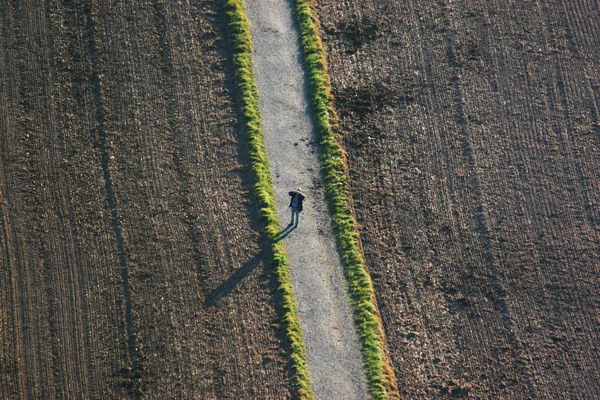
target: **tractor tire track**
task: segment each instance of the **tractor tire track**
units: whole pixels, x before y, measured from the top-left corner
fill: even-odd
[[[127,378],[130,382],[130,390],[132,395],[137,398],[142,394],[139,382],[142,357],[138,347],[137,334],[129,281],[129,273],[127,255],[121,230],[118,208],[109,167],[109,156],[107,138],[107,134],[105,130],[105,108],[103,103],[100,74],[98,70],[101,60],[97,49],[94,17],[92,5],[85,5],[85,11],[87,22],[87,30],[89,45],[89,52],[92,66],[91,85],[96,110],[97,135],[96,139],[101,152],[101,163],[105,182],[106,194],[116,241],[121,272],[125,305],[124,304],[127,338],[127,345],[131,370]]]

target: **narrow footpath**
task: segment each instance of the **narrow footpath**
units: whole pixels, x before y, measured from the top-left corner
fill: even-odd
[[[348,290],[331,227],[331,220],[326,207],[321,178],[316,135],[309,110],[306,79],[302,64],[302,51],[293,10],[293,0],[245,0],[254,43],[254,63],[262,122],[277,202],[277,211],[290,263],[292,283],[297,303],[315,399],[368,399],[365,373],[362,369],[360,346],[352,315]],[[300,186],[306,197],[298,228],[286,227],[291,217],[288,192]]]

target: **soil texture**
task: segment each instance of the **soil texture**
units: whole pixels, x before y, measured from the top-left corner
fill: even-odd
[[[126,398],[280,399],[292,397],[283,330],[277,315],[278,300],[271,255],[262,251],[259,216],[253,205],[247,145],[241,130],[225,27],[224,1],[180,1],[110,2],[99,0],[75,2],[33,1],[0,2],[0,273],[0,398]]]
[[[318,10],[348,163],[360,233],[386,334],[387,344],[401,396],[412,399],[451,398],[513,399],[544,398],[595,399],[600,389],[600,168],[600,3],[594,0],[560,1],[375,1],[342,0],[318,2]]]

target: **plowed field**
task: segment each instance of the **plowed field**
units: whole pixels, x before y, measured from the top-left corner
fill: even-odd
[[[401,394],[408,399],[459,397],[495,399],[503,398],[596,399],[600,390],[600,161],[600,2],[593,0],[561,1],[455,1],[343,0],[319,2],[318,8],[349,165],[354,200],[369,271],[373,278],[389,350]]]
[[[146,1],[135,4],[99,0],[80,2],[6,0],[0,7],[0,398],[235,398],[290,398],[287,357],[276,311],[278,300],[269,254],[261,252],[259,215],[252,207],[252,186],[247,149],[238,117],[239,104],[235,100],[231,57],[226,38],[223,1]]]

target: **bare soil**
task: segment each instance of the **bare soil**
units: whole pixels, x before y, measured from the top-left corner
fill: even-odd
[[[0,287],[0,398],[262,398],[280,399],[292,397],[284,336],[277,314],[278,299],[269,254],[262,252],[259,217],[252,207],[252,185],[246,143],[240,129],[222,1],[173,2],[169,1],[127,2],[62,2],[50,0],[21,2],[5,1],[0,4]]]
[[[374,285],[400,393],[406,398],[552,398],[595,399],[600,388],[600,187],[598,178],[600,171],[600,2],[591,0],[538,2],[472,1],[347,1],[319,2],[318,7],[345,147],[361,237]]]

